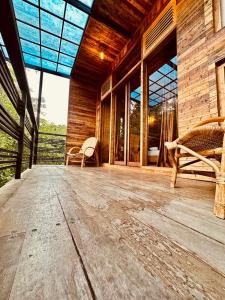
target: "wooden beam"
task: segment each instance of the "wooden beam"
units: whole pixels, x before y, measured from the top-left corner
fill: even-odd
[[[115,154],[115,120],[116,102],[116,95],[113,93],[111,93],[111,99],[110,116],[110,134],[109,151],[109,164],[114,164]]]
[[[130,35],[132,34],[123,28],[123,27],[116,23],[112,21],[108,18],[100,15],[95,12],[92,12],[91,17],[97,21],[101,23],[110,29],[127,38],[128,39],[130,39],[132,35]]]
[[[148,163],[148,80],[147,67],[147,63],[143,61],[141,63],[141,122],[140,143],[140,165],[145,167]]]

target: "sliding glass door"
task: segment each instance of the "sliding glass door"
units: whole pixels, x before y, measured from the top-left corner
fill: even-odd
[[[125,85],[120,88],[116,94],[116,121],[115,144],[115,164],[126,165],[140,165],[140,110],[141,106],[140,83],[140,69]]]
[[[140,165],[140,126],[141,118],[140,120],[141,106],[140,75],[140,71],[138,71],[131,79],[129,83],[128,84],[128,116],[128,155],[127,164],[130,165]]]
[[[116,121],[115,142],[115,164],[120,164],[125,165],[126,163],[126,128],[127,120],[126,113],[127,109],[126,100],[126,94],[125,92],[126,86],[123,86],[123,87],[119,89],[116,95]]]

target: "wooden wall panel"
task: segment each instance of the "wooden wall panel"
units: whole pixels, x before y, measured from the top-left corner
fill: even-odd
[[[96,86],[94,86],[87,82],[76,77],[70,79],[70,92],[68,112],[68,120],[67,137],[66,146],[67,150],[71,147],[75,146],[79,150],[82,144],[86,138],[96,135],[96,110],[97,90]]]
[[[213,0],[183,0],[178,2],[177,11],[178,22],[177,25],[177,41],[178,63],[178,114],[179,134],[181,134],[201,120],[218,115],[217,98],[216,73],[216,63],[225,57],[225,28],[216,33],[214,29],[213,14]]]

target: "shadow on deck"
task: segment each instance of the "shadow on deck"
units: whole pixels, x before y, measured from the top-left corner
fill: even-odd
[[[212,212],[215,184],[204,182],[178,179],[178,188],[174,189],[169,188],[169,177],[133,168],[88,168],[53,166],[37,166],[23,174],[23,178],[19,181],[13,180],[0,190],[0,299],[145,299],[222,299],[225,291],[225,221],[216,218]]]

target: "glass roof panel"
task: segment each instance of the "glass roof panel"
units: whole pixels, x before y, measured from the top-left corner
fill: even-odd
[[[26,23],[28,23],[32,25],[37,26],[39,25],[39,13],[38,8],[32,5],[27,3],[22,0],[13,0],[14,7],[15,11],[16,18],[22,21],[26,20]]]
[[[52,35],[45,32],[41,32],[41,45],[48,47],[54,50],[57,50],[58,52],[60,43],[60,38],[58,38]]]
[[[35,56],[40,56],[40,47],[36,44],[29,42],[30,41],[21,40],[21,42],[22,50],[27,53],[37,55]]]
[[[9,59],[9,56],[5,46],[2,46],[2,48],[4,55],[6,59]]]
[[[61,45],[61,49],[59,50],[63,53],[76,57],[76,55],[78,51],[78,46],[67,41],[63,40],[62,39]]]
[[[84,28],[86,24],[88,17],[88,15],[75,7],[69,4],[67,4],[65,19],[71,22],[80,27]]]
[[[54,34],[58,36],[60,36],[62,31],[62,20],[50,14],[43,11],[41,11],[41,27],[42,29]]]
[[[58,72],[63,74],[68,75],[71,73],[71,68],[64,66],[59,64],[57,70]]]
[[[93,1],[95,0],[80,0],[78,1],[86,5],[91,8],[93,4]]]
[[[60,63],[67,66],[72,67],[74,63],[74,58],[71,57],[63,54],[60,54],[59,59],[59,63]]]
[[[65,22],[64,24],[63,33],[63,38],[67,39],[68,40],[77,44],[80,44],[81,39],[83,34],[83,30],[74,26],[69,23]]]
[[[40,4],[41,8],[43,8],[49,11],[50,12],[52,12],[57,15],[61,17],[65,16],[64,15],[65,5],[65,1],[63,0],[50,0],[52,1],[46,0],[40,0]]]
[[[40,58],[34,56],[29,54],[23,53],[24,59],[26,64],[31,65],[38,67],[41,67],[41,62]]]
[[[4,43],[1,33],[0,34],[0,44],[3,45],[4,45]]]
[[[41,51],[42,58],[44,58],[48,60],[50,60],[54,62],[57,62],[58,58],[58,52],[48,49],[44,47],[43,48],[42,46]]]
[[[25,39],[36,43],[40,43],[39,32],[39,30],[33,27],[23,23],[19,21],[17,21],[17,23],[19,34],[20,37]]]
[[[38,4],[39,0],[26,0],[28,1],[33,4],[39,5]]]
[[[57,65],[56,63],[43,59],[42,60],[42,67],[45,69],[47,69],[51,71],[56,71]]]
[[[53,72],[61,76],[70,76],[83,35],[89,16],[90,10],[94,0],[72,0],[69,4],[67,0],[13,0],[13,2],[18,29],[22,49],[24,57],[25,64],[31,68],[42,70]],[[3,46],[0,38],[1,48]]]

